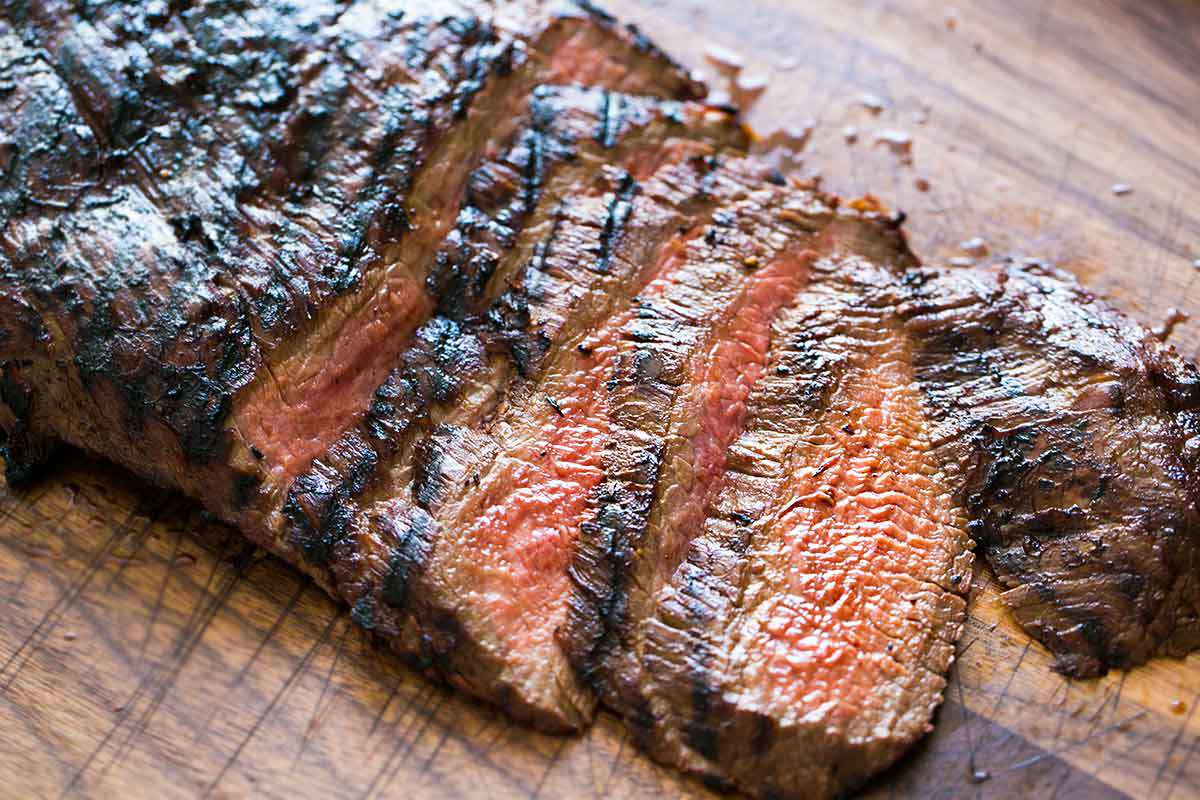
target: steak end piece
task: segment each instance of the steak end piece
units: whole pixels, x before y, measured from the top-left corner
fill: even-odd
[[[971,517],[970,532],[1006,590],[1003,597],[1020,624],[1053,652],[1058,670],[1072,677],[1089,677],[1142,663],[1157,654],[1182,656],[1200,644],[1200,505],[1199,439],[1200,372],[1146,331],[1080,287],[1069,274],[1045,266],[1005,264],[989,270],[913,271],[907,278],[913,297],[905,314],[921,349],[919,376],[936,418],[936,435],[950,463],[960,466],[963,503]]]

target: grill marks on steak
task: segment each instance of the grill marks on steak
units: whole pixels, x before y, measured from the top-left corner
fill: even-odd
[[[74,291],[87,305],[73,324],[66,297],[49,297],[40,306],[41,318],[63,317],[55,354],[80,355],[83,389],[124,410],[96,447],[167,481],[212,495],[211,481],[190,479],[232,458],[244,475],[223,482],[251,482],[263,472],[293,474],[345,427],[392,365],[400,335],[429,303],[421,290],[426,266],[412,263],[413,282],[398,278],[366,313],[349,317],[335,308],[357,306],[397,258],[387,250],[406,237],[405,253],[429,252],[456,214],[462,178],[494,135],[513,125],[538,75],[614,81],[617,87],[690,94],[697,86],[630,34],[585,14],[550,16],[516,3],[483,6],[426,0],[392,13],[371,3],[322,4],[220,3],[175,10],[141,2],[88,12],[64,1],[23,4],[13,21],[28,47],[11,38],[12,68],[45,75],[0,99],[26,125],[13,133],[56,144],[48,154],[21,150],[9,159],[7,178],[43,175],[32,184],[11,179],[4,220],[14,296]],[[139,462],[137,439],[145,427],[161,426],[169,464],[151,467]],[[334,339],[351,344],[322,361],[302,354]],[[293,424],[275,431],[269,419],[272,403]],[[94,264],[120,264],[102,281]],[[231,415],[243,435],[230,437],[225,420]],[[221,490],[229,505],[247,492]]]
[[[743,143],[743,133],[726,115],[693,107],[626,97],[624,117],[603,119],[597,115],[610,104],[609,93],[595,90],[539,89],[528,122],[505,154],[477,168],[471,178],[467,203],[440,253],[428,283],[441,299],[440,312],[420,328],[387,380],[377,389],[369,414],[293,484],[288,503],[300,545],[315,563],[322,562],[330,545],[340,537],[338,522],[347,512],[344,506],[402,450],[410,455],[414,423],[427,433],[430,424],[452,420],[464,426],[491,414],[513,376],[528,377],[585,293],[598,302],[577,312],[575,320],[604,314],[603,296],[587,283],[592,276],[577,254],[600,246],[589,240],[584,225],[592,211],[600,208],[606,222],[638,187],[636,179],[654,171],[661,159],[679,159],[690,153],[711,153],[716,145]],[[395,490],[387,478],[380,478],[381,492]],[[674,138],[686,130],[688,139]]]
[[[292,477],[332,443],[330,438],[360,413],[395,362],[411,331],[433,310],[439,296],[425,291],[432,258],[459,214],[473,166],[519,125],[532,87],[548,78],[651,92],[691,90],[678,80],[659,85],[663,69],[636,69],[649,66],[633,46],[613,49],[614,39],[606,29],[577,19],[560,18],[532,37],[528,31],[504,32],[503,10],[495,23],[474,18],[420,19],[409,24],[407,41],[388,30],[353,31],[354,41],[375,46],[362,56],[386,87],[382,100],[351,113],[341,109],[340,118],[355,126],[361,117],[380,120],[382,144],[366,150],[373,160],[365,198],[342,209],[355,208],[352,247],[357,268],[356,290],[321,312],[315,332],[297,339],[304,345],[274,354],[257,392],[251,393],[234,415],[240,432],[268,455],[283,479]],[[349,11],[338,24],[358,28],[386,17]],[[439,44],[437,33],[446,30],[465,41],[459,50]],[[552,154],[535,155],[529,182],[537,183],[538,160]],[[395,75],[415,74],[414,86],[405,86]],[[380,224],[394,217],[394,231]],[[272,430],[282,419],[288,421],[284,430]]]
[[[1055,654],[1057,670],[1080,678],[1138,664],[1157,654],[1183,655],[1200,644],[1200,612],[1196,576],[1200,530],[1197,409],[1200,402],[1200,375],[1169,348],[1078,286],[1072,277],[1047,267],[1006,265],[987,271],[913,271],[906,280],[912,294],[904,315],[920,349],[917,372],[933,414],[931,431],[944,461],[954,469],[970,517],[972,534],[1007,591],[1002,596],[1020,624]]]
[[[601,115],[611,93],[599,90],[542,88],[536,92],[522,125],[503,152],[476,168],[468,178],[467,196],[455,226],[438,252],[427,282],[430,297],[439,298],[439,312],[419,329],[395,367],[376,390],[368,413],[293,483],[284,508],[294,526],[294,538],[310,562],[323,563],[331,545],[343,536],[353,500],[400,451],[409,453],[410,429],[415,422],[439,419],[467,395],[461,407],[479,415],[494,407],[508,365],[525,374],[544,350],[550,333],[545,316],[571,299],[569,291],[559,292],[561,281],[546,269],[550,246],[572,248],[569,241],[554,242],[572,194],[604,192],[604,165],[624,163],[641,176],[676,149],[710,148],[713,141],[741,142],[742,132],[724,115],[671,103],[626,97],[623,117],[609,119]],[[612,180],[625,187],[635,178],[618,168]],[[677,144],[674,135],[686,129],[693,138]]]
[[[642,600],[628,604],[623,653],[602,663],[595,673],[606,686],[605,699],[630,721],[639,743],[658,758],[759,796],[835,797],[888,764],[928,730],[964,616],[970,559],[963,522],[925,439],[921,394],[913,379],[911,345],[894,315],[899,296],[892,263],[877,264],[846,251],[863,226],[870,238],[890,244],[895,263],[907,258],[892,232],[875,222],[841,219],[822,229],[806,287],[773,322],[761,376],[749,395],[742,428],[724,454],[722,479],[709,489],[698,517],[683,512],[659,518],[660,539],[682,542],[686,557],[674,571],[637,565],[645,551],[630,554],[632,576],[654,575]],[[671,528],[696,525],[696,532]]]

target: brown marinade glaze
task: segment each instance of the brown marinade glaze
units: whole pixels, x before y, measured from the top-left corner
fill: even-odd
[[[1075,678],[1102,674],[1109,668],[1134,666],[1157,654],[1182,656],[1200,644],[1200,594],[1196,576],[1200,561],[1200,474],[1197,470],[1197,410],[1200,406],[1200,374],[1169,347],[1080,287],[1070,275],[1046,266],[1005,264],[989,270],[913,270],[904,277],[911,297],[903,312],[919,346],[918,376],[932,412],[934,438],[960,483],[972,535],[1006,590],[1003,597],[1021,625],[1054,653],[1058,670]]]

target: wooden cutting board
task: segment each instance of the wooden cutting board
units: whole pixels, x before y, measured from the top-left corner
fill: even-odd
[[[607,715],[581,738],[544,737],[415,676],[369,645],[340,608],[282,563],[250,554],[227,529],[205,522],[193,503],[143,485],[117,469],[68,453],[36,484],[0,495],[0,797],[89,797],[580,798],[707,796],[702,786],[646,761]],[[869,191],[908,213],[915,247],[930,262],[960,256],[958,243],[979,235],[995,256],[1042,256],[1066,266],[1146,324],[1157,324],[1172,307],[1200,311],[1200,87],[1200,4],[1178,0],[1000,0],[960,3],[951,17],[943,3],[914,0],[621,0],[610,5],[687,61],[701,67],[710,44],[734,49],[771,82],[750,118],[762,129],[816,121],[805,159],[833,190],[850,196]],[[1014,627],[985,571],[980,572],[944,709],[929,740],[866,792],[879,797],[1200,797],[1200,657],[1155,663],[1082,683],[1050,673],[1046,653]],[[878,129],[911,134],[913,165],[872,144]],[[1196,356],[1198,326],[1184,323],[1173,338],[1185,355]],[[868,92],[887,106],[876,115],[858,102]],[[858,128],[858,143],[845,142],[844,127]],[[1110,190],[1118,182],[1133,188],[1122,197]]]

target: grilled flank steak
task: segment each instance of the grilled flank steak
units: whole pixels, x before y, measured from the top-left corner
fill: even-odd
[[[909,252],[895,223],[868,200],[845,205],[810,186],[786,182],[744,154],[747,136],[731,115],[696,102],[703,89],[644,39],[585,2],[551,11],[534,2],[126,4],[16,3],[0,22],[0,430],[9,479],[24,478],[59,440],[82,447],[190,495],[347,602],[356,621],[418,667],[549,731],[581,728],[601,701],[621,715],[654,757],[759,796],[834,797],[890,763],[928,729],[963,620],[973,538],[1005,586],[1016,618],[1055,653],[1064,673],[1084,675],[1194,648],[1200,383],[1195,368],[1057,272],[1039,267],[927,270]]]

